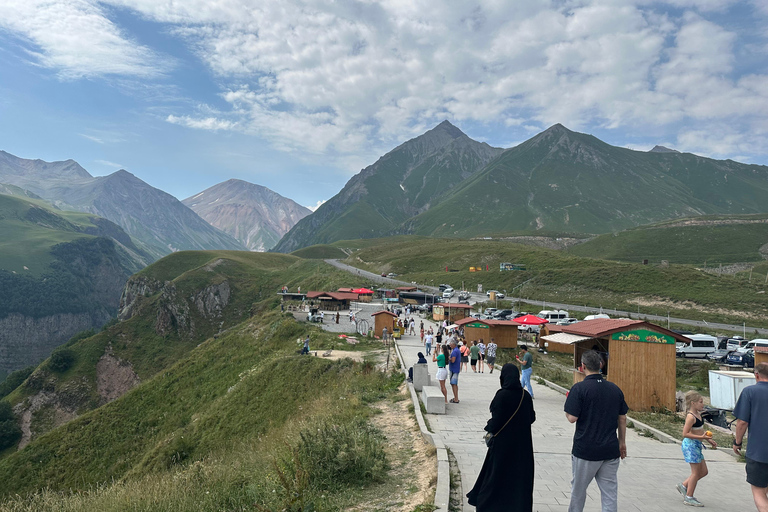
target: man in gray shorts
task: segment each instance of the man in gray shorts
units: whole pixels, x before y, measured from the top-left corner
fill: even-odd
[[[759,512],[768,512],[768,430],[766,426],[768,422],[768,363],[759,363],[755,369],[756,384],[745,388],[742,392],[733,411],[734,415],[737,419],[735,438],[733,442],[733,451],[740,456],[745,432],[749,429],[749,441],[746,453],[746,467],[747,481],[751,486],[754,502]]]
[[[486,362],[490,369],[490,373],[492,373],[494,368],[496,357],[497,345],[494,338],[491,338],[490,341],[486,347],[485,351],[486,355]]]

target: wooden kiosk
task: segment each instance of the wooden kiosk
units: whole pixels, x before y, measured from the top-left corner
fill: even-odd
[[[585,351],[593,349],[598,351],[604,358],[603,375],[621,388],[630,409],[638,411],[647,411],[653,408],[665,408],[675,411],[676,371],[675,341],[688,341],[683,336],[651,323],[637,320],[621,319],[595,319],[561,327],[561,332],[541,337],[549,343],[549,350],[562,351],[568,350],[554,350],[557,343],[569,346],[574,358],[574,383],[580,382],[586,375],[579,370],[582,355]]]
[[[464,319],[472,308],[470,305],[461,303],[436,303],[433,306],[432,316],[433,314],[433,320],[438,321],[446,320],[449,323],[457,323],[459,320]]]
[[[398,316],[391,312],[386,310],[380,310],[371,315],[374,319],[374,334],[380,337],[382,337],[383,328],[386,327],[390,337],[392,335]]]
[[[754,350],[754,358],[755,368],[759,364],[764,362],[768,364],[768,347],[756,346]]]
[[[482,320],[469,317],[455,322],[459,326],[464,326],[464,338],[469,341],[483,339],[486,346],[490,339],[494,339],[499,348],[516,348],[518,345],[518,323],[513,321],[501,320]]]

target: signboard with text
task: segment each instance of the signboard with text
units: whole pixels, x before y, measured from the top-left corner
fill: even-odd
[[[656,332],[644,329],[637,329],[639,330],[624,331],[611,334],[611,340],[641,342],[667,344],[675,344],[675,338]]]

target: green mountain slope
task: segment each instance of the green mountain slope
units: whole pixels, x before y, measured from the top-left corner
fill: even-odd
[[[321,262],[279,254],[215,251],[175,253],[159,261],[133,277],[127,288],[144,292],[131,298],[130,317],[91,337],[73,340],[66,348],[71,354],[71,364],[63,369],[46,360],[9,398],[24,423],[24,411],[33,410],[32,422],[24,427],[35,434],[23,450],[5,454],[0,460],[1,498],[47,490],[87,489],[98,484],[100,490],[75,509],[121,509],[114,502],[144,503],[148,499],[160,511],[190,500],[188,493],[205,499],[195,510],[241,509],[256,503],[279,511],[296,492],[322,509],[342,508],[360,499],[360,486],[385,477],[381,452],[373,459],[369,451],[378,441],[363,424],[370,411],[365,404],[383,397],[399,382],[365,364],[296,355],[298,338],[311,333],[313,349],[338,343],[337,335],[295,322],[291,315],[277,312],[277,291],[282,284],[321,289],[354,285],[354,278]],[[332,485],[300,447],[312,442],[326,420],[334,425],[322,443],[333,442],[334,428],[356,437],[360,449],[347,445],[349,456],[370,457],[371,470],[349,468],[357,490],[351,494],[342,474]],[[298,468],[308,478],[299,488],[281,489],[278,470]],[[132,373],[134,387],[108,399],[103,393]],[[120,495],[130,483],[147,486],[129,498]],[[57,428],[57,418],[80,416]],[[113,496],[107,508],[96,505],[106,495]],[[25,501],[31,509],[52,501]],[[193,487],[187,477],[200,478]]]
[[[744,321],[757,326],[768,326],[768,286],[765,274],[753,278],[751,283],[746,275],[730,276],[717,276],[686,265],[671,265],[667,267],[618,262],[574,256],[562,251],[497,241],[444,239],[402,236],[368,241],[364,246],[342,241],[332,244],[351,252],[345,263],[377,273],[394,271],[402,281],[432,284],[447,283],[460,290],[462,286],[474,292],[480,284],[485,290],[494,289],[507,292],[509,296],[534,298],[541,307],[543,301],[611,308],[630,312],[676,316],[739,324]],[[501,262],[524,264],[526,271],[498,271]],[[490,271],[470,272],[469,266],[485,268],[487,264]]]
[[[378,237],[398,229],[403,222],[430,207],[435,200],[496,157],[502,150],[471,139],[450,123],[445,121],[428,132],[397,147],[352,178],[338,194],[322,205],[312,214],[299,221],[273,249],[278,252],[290,252],[304,247],[346,239]]]
[[[174,364],[202,342],[246,320],[263,306],[259,303],[276,304],[278,290],[284,285],[294,288],[300,286],[308,290],[360,285],[353,277],[319,261],[310,261],[283,254],[218,251],[179,252],[162,259],[131,277],[125,285],[119,308],[120,322],[91,337],[72,346],[74,363],[64,374],[52,370],[49,364],[43,363],[10,399],[22,410],[34,410],[24,428],[29,433],[22,440],[22,446],[31,439],[43,434],[59,423],[113,400],[121,394],[114,390],[127,386],[126,390]]]
[[[613,234],[602,235],[568,249],[569,254],[622,261],[639,262],[647,258],[652,264],[664,260],[673,263],[712,265],[764,261],[768,251],[768,215],[763,214],[754,215],[704,216],[677,220],[630,229]]]
[[[89,214],[58,211],[43,201],[20,194],[19,198],[0,194],[0,335],[0,374],[38,363],[48,357],[53,349],[79,331],[99,327],[115,315],[123,287],[129,275],[145,265],[149,256],[134,245],[129,236],[113,223]]]
[[[592,136],[573,132],[558,125],[511,149],[456,187],[436,205],[407,222],[407,232],[435,236],[464,236],[526,230],[540,230],[581,233],[602,233],[673,218],[704,214],[760,213],[768,211],[768,167],[742,164],[731,161],[719,161],[683,153],[638,152],[609,145]]]

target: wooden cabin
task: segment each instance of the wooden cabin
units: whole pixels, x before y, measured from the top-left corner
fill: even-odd
[[[351,301],[358,301],[358,293],[338,292],[309,291],[306,295],[306,299],[317,306],[322,310],[331,311],[349,310]]]
[[[586,375],[580,371],[582,353],[588,350],[597,350],[604,358],[603,375],[621,388],[630,409],[638,411],[648,411],[652,408],[665,408],[675,411],[676,371],[675,341],[686,342],[687,338],[649,322],[625,319],[596,319],[559,327],[559,331],[542,337],[548,344],[548,350],[573,353],[574,383],[582,381]]]
[[[458,321],[467,317],[472,308],[471,305],[459,303],[434,303],[432,314],[435,321],[441,321],[446,320],[449,324],[456,323]]]
[[[768,363],[768,347],[756,346],[754,350],[755,363],[755,367],[761,363]]]
[[[516,348],[518,345],[518,323],[506,320],[484,320],[467,317],[456,322],[456,325],[464,328],[464,338],[469,342],[482,339],[486,346],[492,337],[494,339],[499,348]]]
[[[371,315],[374,319],[374,334],[377,336],[382,337],[383,328],[386,327],[390,336],[392,335],[398,316],[391,312],[386,310],[380,310]]]

